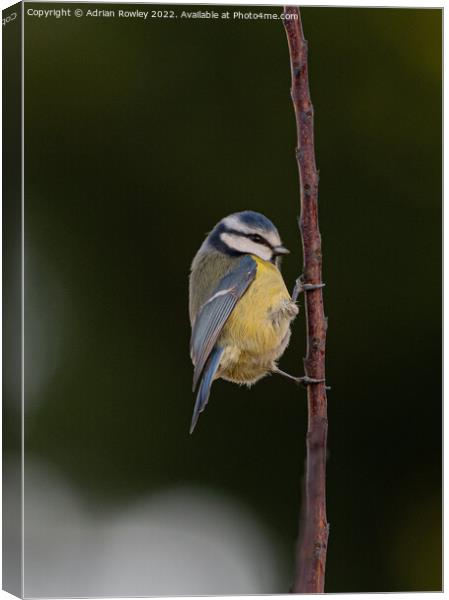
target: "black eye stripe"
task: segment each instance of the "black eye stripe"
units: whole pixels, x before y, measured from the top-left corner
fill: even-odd
[[[262,236],[260,234],[246,233],[236,230],[228,229],[227,228],[226,233],[232,234],[250,239],[256,243],[258,243],[262,244],[266,246],[272,250],[273,246]],[[258,239],[253,239],[256,238]]]
[[[245,234],[245,237],[247,237],[253,241],[264,245],[271,249],[272,249],[272,245],[262,236],[258,234]]]

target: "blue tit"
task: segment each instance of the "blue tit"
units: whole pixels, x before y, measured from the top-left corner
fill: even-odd
[[[189,310],[192,329],[191,344],[191,356],[194,367],[193,386],[194,391],[199,386],[191,424],[190,432],[194,431],[199,415],[207,404],[212,383],[217,378],[250,386],[269,373],[277,373],[299,380],[281,371],[277,366],[277,361],[286,349],[291,335],[290,324],[298,312],[298,308],[287,289],[280,271],[280,256],[290,253],[282,244],[278,231],[272,222],[262,214],[250,210],[229,215],[220,221],[208,235],[193,259],[189,282]]]

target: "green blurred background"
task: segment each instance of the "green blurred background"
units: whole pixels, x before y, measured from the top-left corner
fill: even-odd
[[[245,209],[259,210],[275,222],[292,254],[284,260],[283,275],[291,288],[303,262],[296,221],[299,210],[294,118],[290,97],[289,55],[281,21],[86,18],[41,19],[25,16],[25,80],[26,450],[25,475],[49,469],[70,487],[94,522],[167,490],[194,489],[239,503],[258,525],[277,559],[274,588],[261,582],[249,589],[255,593],[288,592],[291,582],[305,448],[306,392],[279,378],[266,378],[249,391],[219,380],[214,384],[210,403],[193,436],[187,435],[193,405],[186,287],[190,263],[205,234],[227,213]],[[304,8],[301,14],[309,45],[311,93],[315,108],[316,153],[320,176],[319,205],[324,257],[325,309],[329,319],[326,379],[333,388],[329,395],[328,517],[330,529],[326,582],[327,592],[441,590],[441,431],[441,93],[442,11],[413,9]],[[305,344],[302,310],[281,367],[300,375]],[[52,569],[31,535],[25,550],[25,565]],[[64,4],[64,8],[146,10],[152,6]],[[50,528],[34,511],[32,493],[26,504],[25,525]],[[42,473],[35,486],[55,502],[51,481]],[[205,593],[245,592],[248,588],[213,587]],[[238,7],[244,11],[281,12],[279,7]],[[60,547],[84,543],[67,534]],[[24,8],[59,8],[59,4],[31,4]],[[156,6],[160,9],[197,10],[201,7]],[[158,590],[149,580],[145,593]]]

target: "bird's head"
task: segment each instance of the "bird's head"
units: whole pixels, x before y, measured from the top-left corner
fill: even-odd
[[[272,222],[262,214],[252,211],[242,211],[228,216],[221,220],[214,228],[206,239],[207,246],[230,256],[238,256],[246,254],[253,254],[264,260],[276,264],[280,256],[290,252],[282,244],[278,231]]]

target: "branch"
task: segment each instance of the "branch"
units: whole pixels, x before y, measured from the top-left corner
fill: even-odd
[[[324,381],[307,387],[308,411],[307,452],[303,499],[300,518],[300,531],[297,549],[295,578],[292,591],[298,593],[319,593],[324,591],[325,567],[329,528],[326,517],[325,481],[327,438],[327,403],[325,382],[325,349],[327,322],[324,312],[322,289],[314,289],[305,292],[305,307],[307,330],[307,353],[304,361],[305,373],[308,377]],[[308,284],[321,284],[322,264],[321,239],[318,222],[318,174],[315,161],[313,126],[313,108],[310,97],[308,78],[307,43],[304,38],[300,12],[297,7],[285,6],[283,15],[290,18],[284,21],[289,46],[292,80],[291,94],[295,113],[297,130],[297,142],[296,155],[300,179],[300,199],[301,207],[299,223],[303,250],[303,281]]]

